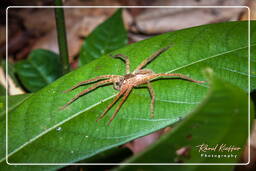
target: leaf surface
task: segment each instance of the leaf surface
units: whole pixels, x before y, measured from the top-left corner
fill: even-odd
[[[2,96],[6,94],[6,90],[4,86],[1,84],[0,85],[0,95],[2,95]]]
[[[14,163],[28,162],[61,163],[72,162],[87,158],[107,149],[114,147],[150,133],[176,122],[187,115],[205,96],[208,89],[208,84],[197,84],[178,79],[160,79],[152,83],[156,95],[155,116],[152,120],[149,115],[150,96],[148,90],[144,88],[134,89],[109,127],[107,123],[117,104],[112,108],[104,118],[97,123],[95,121],[113,99],[117,92],[110,86],[101,87],[83,96],[63,110],[58,109],[69,101],[75,95],[90,86],[88,85],[82,86],[71,92],[67,93],[62,92],[79,82],[99,75],[112,74],[125,74],[125,67],[122,61],[105,55],[99,59],[93,61],[89,64],[67,74],[41,90],[35,93],[9,113],[8,135],[9,149],[9,162]],[[156,51],[171,44],[172,48],[163,53],[146,67],[158,73],[181,73],[198,80],[205,80],[201,71],[207,67],[212,68],[218,77],[248,91],[248,53],[247,30],[247,22],[228,22],[201,26],[164,34],[130,45],[111,53],[116,54],[120,53],[129,56],[131,61],[131,69],[135,69],[144,59]],[[255,42],[251,41],[251,65],[255,65]],[[256,26],[255,22],[251,22],[252,29],[252,40],[255,40],[255,34]],[[255,68],[251,68],[251,78],[255,78]],[[255,88],[255,79],[251,79],[251,89]]]

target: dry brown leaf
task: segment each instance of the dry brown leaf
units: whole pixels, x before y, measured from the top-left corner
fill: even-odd
[[[250,19],[252,20],[256,20],[256,1],[254,0],[250,0],[247,5],[249,7],[250,11]],[[240,18],[240,20],[248,20],[248,12],[246,9],[242,14]]]
[[[213,9],[213,8],[180,8],[155,8],[153,9],[147,9],[144,11],[135,19],[138,31],[147,34],[157,34],[169,31],[181,29],[200,25],[205,24],[219,22],[224,21],[237,20],[239,15],[240,15],[241,11],[246,10],[245,8],[224,8],[226,9],[217,8]],[[175,0],[171,1],[166,1],[162,2],[162,1],[158,2],[158,5],[170,5],[175,6],[182,5],[180,6],[191,5],[199,6],[202,5],[244,5],[246,1],[245,0],[237,1],[228,0],[220,1],[216,0],[208,1],[204,0],[198,1],[180,1]]]
[[[25,93],[20,87],[16,86],[14,82],[11,78],[12,77],[7,77],[8,83],[8,87],[9,85],[8,90],[10,95],[14,95],[23,94]],[[0,84],[4,85],[2,86],[6,88],[6,80],[5,73],[2,67],[0,67]]]

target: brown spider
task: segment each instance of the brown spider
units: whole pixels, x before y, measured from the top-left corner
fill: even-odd
[[[168,73],[163,73],[155,74],[152,70],[148,69],[141,69],[158,56],[169,48],[168,46],[157,51],[147,58],[130,74],[130,62],[128,57],[124,55],[118,54],[111,57],[123,59],[126,64],[126,75],[122,76],[123,75],[103,75],[81,82],[67,90],[64,92],[68,92],[80,86],[80,85],[87,84],[92,82],[99,81],[100,82],[93,84],[95,85],[84,90],[78,94],[63,106],[62,109],[63,109],[70,104],[76,100],[81,96],[101,86],[111,83],[113,83],[113,88],[120,91],[114,99],[96,121],[102,119],[110,109],[118,100],[122,95],[124,96],[122,100],[116,109],[109,121],[108,124],[109,125],[115,117],[123,104],[134,87],[138,87],[139,85],[146,84],[149,91],[151,97],[150,112],[150,116],[154,118],[154,107],[155,95],[154,91],[150,82],[151,81],[157,78],[166,76],[168,77],[172,76],[183,79],[191,81],[197,83],[203,83],[206,81],[197,81],[190,78],[184,75],[176,73],[166,74]]]

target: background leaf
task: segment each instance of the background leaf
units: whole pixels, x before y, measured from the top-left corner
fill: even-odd
[[[29,56],[28,59],[21,61],[15,64],[15,68],[18,76],[22,83],[28,91],[33,92],[37,91],[55,80],[62,75],[62,70],[60,62],[59,57],[58,55],[50,51],[41,49],[37,49],[32,51]]]
[[[122,17],[122,9],[118,9],[112,16],[103,23],[96,27],[93,31],[85,40],[82,46],[80,53],[79,61],[80,65],[83,65],[88,63],[95,59],[96,59],[105,54],[112,51],[120,48],[127,44],[128,40],[127,33],[126,29],[125,29]]]
[[[98,123],[94,121],[101,114],[117,92],[110,86],[102,87],[80,98],[63,111],[58,109],[76,94],[90,85],[84,86],[66,94],[62,92],[81,81],[100,75],[109,74],[124,74],[125,67],[121,60],[114,59],[108,56],[104,56],[66,75],[39,91],[35,93],[12,111],[9,116],[8,138],[9,142],[9,162],[48,162],[52,163],[59,162],[74,162],[94,155],[100,152],[114,147],[150,133],[176,122],[187,115],[201,100],[205,96],[208,89],[207,84],[197,84],[178,79],[164,79],[152,82],[156,95],[155,119],[150,119],[149,112],[150,96],[147,89],[135,89],[131,94],[110,127],[106,125],[115,107],[110,110],[107,116]],[[248,74],[247,65],[248,56],[247,27],[247,22],[229,22],[201,26],[168,33],[129,45],[112,53],[114,54],[121,53],[130,57],[132,70],[136,67],[141,61],[159,49],[172,44],[172,48],[161,55],[146,67],[151,69],[157,73],[169,73],[174,72],[184,74],[198,80],[205,80],[200,70],[210,66],[221,79],[228,81],[247,91]],[[255,38],[256,22],[251,22],[252,29],[251,50],[252,61],[255,65]],[[252,68],[251,76],[255,78],[255,68]],[[256,85],[252,83],[251,88],[254,89]]]
[[[4,86],[1,84],[0,85],[0,96],[2,96],[6,94],[6,90]]]
[[[209,72],[209,80],[211,84],[207,98],[203,102],[203,103],[170,132],[162,137],[159,141],[152,145],[149,149],[125,162],[128,163],[173,163],[177,162],[186,163],[234,163],[238,162],[248,137],[247,131],[248,133],[248,98],[249,94],[245,92],[237,86],[234,86],[213,76],[211,72]],[[197,146],[202,144],[206,144],[212,147],[219,145],[216,151],[211,151],[201,152]],[[226,147],[232,146],[241,148],[239,149],[241,150],[228,152],[229,151],[220,151],[220,145],[225,143]],[[236,155],[237,157],[224,158],[212,157],[202,157],[201,154],[208,155]],[[195,165],[186,167],[190,170],[202,170],[203,167],[198,165]],[[177,151],[182,148],[187,150],[186,154],[178,156]],[[117,170],[132,170],[133,166],[127,166],[129,165],[121,167]],[[142,166],[138,166],[137,169],[146,170],[150,167],[155,167],[153,166],[148,166],[144,165]],[[177,167],[173,170],[184,170]],[[253,116],[253,108],[251,108],[251,116]]]

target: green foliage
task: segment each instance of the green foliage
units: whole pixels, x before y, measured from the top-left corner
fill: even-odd
[[[6,126],[6,109],[5,111],[6,103],[6,97],[4,96],[0,96],[0,123],[1,121],[0,128],[0,140],[1,138],[0,145],[0,153],[1,159],[4,155],[5,157],[5,147],[6,149],[5,142],[6,134],[5,134],[6,129],[5,124]],[[22,94],[24,95],[9,96],[8,99],[8,111],[9,113],[13,110],[18,106],[23,103],[26,99],[30,97],[33,94]]]
[[[206,95],[208,88],[208,84],[198,84],[178,79],[163,79],[152,82],[156,93],[155,118],[151,119],[149,113],[150,96],[147,89],[140,88],[133,91],[110,126],[106,125],[116,106],[110,110],[107,116],[96,124],[95,119],[101,114],[117,92],[110,86],[102,87],[81,97],[64,110],[58,109],[62,106],[76,94],[90,86],[82,86],[69,93],[62,92],[79,82],[96,76],[108,74],[124,74],[125,67],[122,61],[106,55],[66,75],[32,95],[9,112],[8,140],[9,144],[9,162],[48,162],[52,163],[73,162],[81,160],[134,139],[148,134],[176,122],[187,115]],[[129,56],[131,61],[131,69],[133,69],[147,57],[159,49],[172,44],[172,48],[162,54],[145,68],[151,69],[157,73],[181,73],[198,80],[206,80],[200,71],[207,67],[212,68],[218,77],[248,91],[248,63],[247,22],[228,22],[201,26],[164,34],[132,44],[110,53],[115,54],[120,53]],[[251,22],[252,29],[251,50],[251,66],[255,65],[256,49],[255,36],[256,22]],[[252,79],[251,90],[256,88],[256,80]],[[255,78],[255,68],[251,68],[251,78]]]
[[[4,86],[1,84],[0,85],[0,96],[2,96],[6,94],[6,90]]]
[[[81,49],[79,61],[80,65],[83,65],[88,63],[95,59],[96,59],[105,54],[112,51],[120,48],[127,44],[128,39],[127,34],[122,18],[122,9],[118,9],[111,17],[104,22],[98,26],[93,31],[85,40]]]
[[[22,95],[8,96],[8,110],[11,111],[16,107],[18,106],[29,97],[33,94],[20,94]],[[6,97],[4,96],[0,96],[0,102],[2,102],[2,106],[4,106],[0,108],[0,117],[1,119],[5,117],[5,114],[6,110],[5,112],[6,100],[5,102]]]
[[[248,137],[248,93],[245,92],[240,88],[222,80],[216,77],[210,72],[208,74],[210,84],[210,88],[207,96],[201,104],[178,125],[170,132],[163,137],[146,151],[141,154],[130,159],[126,162],[133,163],[173,163],[178,161],[184,163],[234,163],[238,162],[245,143]],[[198,146],[203,144],[206,144],[210,147],[214,147],[217,145],[216,151],[200,151]],[[232,155],[237,157],[220,157],[222,158],[214,157],[202,157],[201,154],[214,155]],[[227,147],[232,146],[241,148],[237,151],[226,151],[221,146],[222,144]],[[202,170],[202,166],[195,165],[193,166],[187,166],[187,169],[192,170]],[[178,156],[177,151],[182,148],[187,150],[186,154]],[[118,170],[132,170],[132,166],[125,166]],[[145,170],[151,166],[138,166],[138,169]],[[253,116],[254,111],[251,109],[251,116]],[[185,170],[183,169],[175,168],[174,170]]]
[[[19,62],[15,64],[15,67],[17,74],[23,85],[27,90],[31,92],[35,92],[52,82],[62,75],[62,69],[58,55],[50,51],[41,49],[36,49],[38,50],[33,50],[30,54],[28,59]]]

